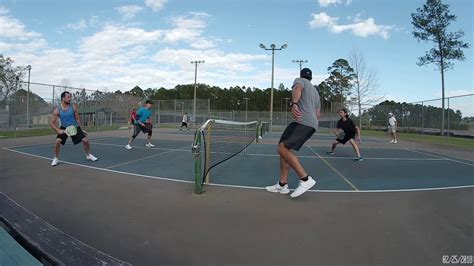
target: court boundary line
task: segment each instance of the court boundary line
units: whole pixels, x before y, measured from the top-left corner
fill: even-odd
[[[447,156],[445,157],[448,158],[450,157],[455,158],[460,160],[464,160],[470,162],[474,162],[474,160],[464,158],[457,156],[455,156],[447,154],[443,154],[438,152],[430,151],[426,151],[424,152],[432,153],[443,156]]]
[[[360,190],[359,189],[343,175],[333,166],[326,160],[323,158],[315,151],[309,146],[305,146],[309,149],[314,153],[325,163],[348,184],[356,191]]]
[[[182,151],[180,150],[171,150],[167,151],[160,153],[145,157],[137,159],[122,163],[106,167],[103,168],[105,169],[109,169],[120,166],[125,165],[136,162],[143,160],[144,160],[160,156],[166,154],[178,151]]]
[[[435,161],[448,160],[448,158],[429,159],[419,158],[395,158],[373,157],[365,157],[364,160],[388,160],[386,161],[394,160],[417,161]],[[156,150],[173,151],[192,152],[191,149],[186,149],[187,146],[180,148],[175,149],[171,148],[150,148],[138,146],[134,146],[133,149]],[[355,158],[349,157],[343,157],[321,156],[314,156],[302,155],[298,158],[303,158],[314,159],[321,158],[325,159],[348,160],[352,160]],[[42,144],[27,146],[15,147],[8,147],[11,149],[21,149],[36,148],[48,146],[55,145],[50,143],[48,144]],[[90,143],[96,145],[108,146],[119,147],[124,147],[124,145],[109,143],[103,143],[92,141],[97,139],[91,139]],[[279,155],[273,154],[266,154],[246,153],[245,155],[251,156],[272,157],[279,157]],[[98,139],[116,139],[121,137],[102,137]],[[326,147],[324,146],[310,145],[312,146],[304,145],[307,147]],[[372,148],[375,149],[385,149],[383,148]],[[265,145],[273,145],[271,144],[262,144]],[[181,140],[175,140],[178,141],[183,141]],[[398,149],[401,150],[406,150],[404,149]]]
[[[439,156],[430,154],[425,152],[417,151],[419,150],[414,150],[409,148],[405,148],[406,150],[411,151],[417,153],[424,154],[432,157],[445,159],[445,160],[467,165],[472,166],[474,167],[474,164],[472,164],[468,163],[453,159]]]
[[[189,149],[183,149],[187,147],[187,146],[182,147],[184,148],[171,149],[173,148],[158,148],[160,147],[151,148],[139,146],[140,147],[134,146],[132,146],[132,149],[137,149],[152,150],[156,150],[175,151],[179,151],[192,152],[191,147],[193,145],[189,145]],[[108,146],[120,147],[125,148],[125,145],[114,144],[108,143],[98,143],[94,142],[90,144]]]
[[[419,161],[441,161],[446,160],[448,159],[440,158],[413,158],[387,157],[388,158],[382,157],[364,157],[364,160],[398,160]],[[355,160],[355,157],[340,157],[326,156],[322,156],[302,155],[298,155],[297,154],[298,158],[317,159],[319,158],[330,159]],[[270,157],[279,157],[279,155],[275,154],[261,154],[249,153],[245,155],[247,155],[251,156]]]
[[[374,190],[308,190],[308,192],[336,193],[381,193],[388,192],[386,193],[403,192],[416,192],[446,190],[463,189],[470,188],[474,188],[474,185],[465,185],[463,186],[437,187],[412,189]],[[95,170],[140,177],[181,183],[194,184],[194,181],[183,180],[164,177],[146,175],[103,168],[76,163],[65,161],[59,161],[65,164],[77,166]],[[263,187],[243,186],[226,184],[208,183],[207,186],[214,186],[223,187],[238,188],[249,189],[262,190],[265,188]],[[4,150],[24,155],[47,160],[51,161],[51,158],[43,156],[15,150],[7,148],[1,148]]]
[[[184,180],[170,178],[155,176],[140,174],[115,170],[98,167],[86,165],[83,164],[66,161],[60,160],[60,163],[83,167],[96,170],[109,172],[128,175],[137,176],[147,178],[163,180],[175,182],[188,183],[193,184],[196,182],[192,181]],[[18,153],[25,155],[34,157],[44,159],[51,161],[51,158],[46,157],[44,156],[32,154],[15,150],[13,150],[6,148],[2,148],[5,150]]]
[[[46,143],[37,144],[33,144],[26,146],[25,145],[19,146],[11,146],[7,148],[9,149],[21,149],[34,148],[39,147],[52,146],[54,149],[55,140],[55,138],[53,141]],[[89,141],[95,140],[98,139],[107,139],[116,138],[114,137],[98,137],[100,138],[89,139]],[[68,144],[70,144],[69,142]]]
[[[463,186],[437,187],[426,188],[412,189],[402,189],[396,190],[398,189],[384,190],[313,190],[311,189],[307,191],[309,192],[335,193],[382,193],[387,192],[391,193],[396,192],[408,192],[431,191],[456,189],[474,188],[474,185],[465,185]],[[248,189],[261,190],[265,190],[265,187],[244,186],[242,185],[218,184],[216,183],[206,183],[206,186],[213,186],[224,187],[237,188]],[[290,189],[290,191],[294,191],[296,189]]]

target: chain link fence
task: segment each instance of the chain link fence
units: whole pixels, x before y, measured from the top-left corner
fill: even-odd
[[[116,126],[127,126],[130,122],[130,114],[134,108],[138,109],[146,99],[135,95],[48,84],[35,83],[31,81],[28,94],[26,83],[20,84],[20,89],[0,103],[0,130],[16,130],[28,128],[49,127],[51,119],[53,108],[59,105],[61,92],[67,91],[71,93],[73,102],[77,104],[83,125],[87,127],[98,127],[107,125]],[[338,114],[340,109],[344,107],[350,111],[352,119],[364,129],[375,130],[386,130],[388,122],[388,113],[393,113],[397,120],[398,126],[398,132],[425,135],[444,135],[448,137],[474,137],[474,94],[445,98],[445,111],[444,126],[442,130],[442,99],[437,99],[408,103],[385,102],[372,106],[363,106],[359,120],[358,109],[353,106],[338,102],[333,102],[322,106],[319,127],[331,129],[335,127],[339,118]],[[185,113],[189,115],[193,124],[200,125],[210,118],[237,121],[252,121],[269,122],[270,115],[269,111],[258,111],[246,110],[244,105],[241,110],[228,111],[212,110],[210,99],[196,99],[196,114],[193,114],[194,108],[194,99],[179,99],[175,100],[154,100],[154,122],[160,124],[180,124]],[[283,129],[292,119],[291,112],[273,112],[273,124],[276,130]]]
[[[72,102],[78,105],[78,109],[82,124],[87,127],[96,127],[98,131],[100,126],[126,126],[130,124],[131,113],[133,109],[139,109],[147,98],[123,93],[118,93],[56,85],[36,83],[32,82],[29,85],[29,92],[23,88],[28,86],[21,84],[21,88],[0,103],[0,130],[5,130],[9,131],[26,129],[31,128],[40,128],[49,127],[51,122],[53,109],[59,105],[61,101],[61,95],[64,91],[68,91],[72,97]],[[184,112],[189,114],[195,123],[202,123],[210,117],[210,99],[196,99],[196,116],[193,116],[194,102],[191,98],[185,100],[154,100],[153,110],[155,116],[153,120],[157,123],[181,123]]]
[[[403,133],[418,134],[422,137],[425,135],[442,135],[447,138],[452,137],[474,138],[474,94],[468,94],[459,96],[445,98],[444,121],[444,125],[442,125],[442,118],[443,112],[442,103],[442,99],[436,99],[407,103],[400,103],[386,102],[371,106],[365,106],[361,111],[361,115],[359,120],[357,108],[338,103],[332,103],[330,122],[330,128],[334,128],[339,119],[338,112],[342,107],[346,107],[352,113],[351,117],[357,125],[361,125],[362,129],[377,130],[386,130],[388,125],[389,112],[393,114],[397,121],[397,133]]]

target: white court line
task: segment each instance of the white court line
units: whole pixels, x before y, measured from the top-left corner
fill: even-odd
[[[448,190],[453,189],[457,189],[474,188],[474,185],[467,185],[463,186],[437,187],[430,188],[410,189],[388,190],[326,190],[308,190],[308,192],[338,193],[372,193],[395,192],[408,192],[427,191]],[[153,179],[175,182],[192,184],[196,183],[194,181],[190,181],[170,178],[154,176],[146,175],[114,170],[90,166],[71,162],[63,161],[59,161],[62,163],[102,171],[121,174],[134,176]],[[263,190],[263,187],[232,185],[222,184],[210,183],[205,185],[208,186],[226,187],[235,188],[241,188],[248,189]],[[19,151],[7,148],[3,148],[4,150],[38,158],[45,159],[51,161],[51,158]]]
[[[11,149],[24,149],[42,147],[47,147],[49,146],[54,147],[56,138],[53,139],[53,140],[47,143],[34,144],[26,146],[25,145],[17,146],[13,146],[7,148]],[[98,137],[100,138],[89,139],[90,144],[94,140],[101,139],[99,140],[105,139],[116,138],[114,137]],[[69,144],[71,143],[67,143],[65,144]]]
[[[436,161],[451,160],[448,158],[440,157],[431,155],[432,157],[436,157],[436,159],[430,158],[414,158],[378,157],[364,157],[364,160],[380,160],[393,161],[391,160],[400,161]],[[323,159],[348,160],[352,160],[356,157],[340,157],[326,156],[298,155],[299,158],[303,158],[316,159],[320,158]],[[141,149],[148,150],[152,149],[158,150],[171,151],[192,152],[191,148],[186,150],[186,146],[181,148],[176,149],[166,148],[150,148],[138,146],[133,146],[133,149]],[[31,146],[13,147],[8,147],[11,149],[24,149],[41,147],[46,146],[55,145],[50,143],[48,144]],[[246,153],[245,156],[275,157],[280,157],[276,154],[264,154]],[[90,141],[91,144],[105,146],[124,147],[124,145],[115,144],[107,143],[94,142]],[[311,146],[305,146],[313,150],[309,147],[319,147],[313,145]],[[214,154],[221,154],[220,152],[211,152]],[[222,154],[233,154],[235,153],[227,153],[223,152]],[[107,137],[113,139],[116,137]],[[399,149],[402,150],[407,150],[405,149]],[[268,145],[267,143],[263,145]]]
[[[468,163],[453,159],[444,157],[438,156],[423,152],[406,148],[406,150],[411,151],[413,152],[422,154],[437,158],[441,158],[445,160],[451,161],[463,164],[471,166],[474,166],[474,164],[472,164]]]
[[[191,147],[192,149],[192,145],[189,145],[189,149],[183,149],[188,146],[186,146],[182,148],[175,149],[167,148],[158,148],[160,147],[153,148],[132,146],[133,149],[141,149],[152,150],[156,150],[175,151],[181,151],[192,152]],[[113,144],[105,143],[91,142],[91,144],[98,145],[108,146],[121,147],[125,149],[125,145]]]
[[[146,175],[127,172],[114,170],[103,168],[91,166],[60,160],[60,163],[83,167],[96,170],[109,172],[128,175],[143,177],[147,178],[163,180],[177,182],[186,183],[190,183],[194,184],[194,181],[190,181],[170,178],[153,176]],[[51,158],[19,151],[6,148],[2,148],[5,150],[22,154],[51,161]],[[59,166],[54,166],[57,167]]]
[[[312,192],[333,193],[378,193],[391,192],[389,193],[398,192],[410,192],[427,191],[448,190],[453,189],[457,189],[474,188],[474,185],[466,185],[464,186],[439,187],[428,188],[412,189],[403,189],[395,190],[397,189],[385,190],[308,190],[308,192]],[[251,189],[260,190],[265,190],[265,188],[263,187],[244,186],[238,185],[234,185],[220,184],[210,183],[204,185],[209,186],[225,187],[236,188]],[[290,191],[294,191],[294,189],[290,189]]]
[[[464,158],[456,156],[445,154],[440,153],[432,151],[428,151],[431,153],[434,153],[440,155],[447,156],[447,158],[451,157],[454,158],[467,161],[472,162],[474,162],[474,160]]]
[[[324,159],[315,151],[309,146],[307,146],[308,148],[320,158],[321,158],[324,163],[325,163],[348,184],[356,191],[360,190],[351,182],[341,173],[333,166],[326,160]]]
[[[151,158],[158,157],[162,155],[177,151],[181,151],[179,150],[169,150],[167,151],[153,155],[142,158],[141,158],[134,160],[118,164],[106,167],[104,168],[109,169],[120,166],[125,165],[136,162],[143,160],[149,159]]]
[[[432,158],[411,158],[381,157],[364,157],[364,160],[395,160],[422,161],[441,161],[446,160],[448,159]],[[357,157],[343,157],[323,156],[301,155],[297,155],[299,159],[300,158],[319,159],[317,158],[328,159],[332,159],[349,160],[353,160]],[[272,157],[279,157],[279,155],[273,154],[257,154],[249,153],[245,155],[247,155],[251,156]],[[309,148],[311,146],[305,146]]]

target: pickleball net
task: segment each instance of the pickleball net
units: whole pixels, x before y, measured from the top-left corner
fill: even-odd
[[[247,122],[228,121],[224,120],[210,119],[205,122],[195,133],[193,145],[193,152],[195,159],[195,193],[202,194],[202,187],[204,183],[209,183],[210,177],[210,172],[213,168],[237,155],[242,153],[252,143],[258,140],[260,135],[259,124],[257,121]]]

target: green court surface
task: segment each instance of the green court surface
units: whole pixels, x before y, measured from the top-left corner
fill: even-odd
[[[41,263],[24,249],[21,245],[17,243],[15,239],[11,236],[8,233],[5,229],[0,226],[0,265],[5,266],[9,266],[20,265],[29,266],[44,265]]]
[[[259,143],[252,143],[245,151],[211,169],[211,184],[204,184],[204,194],[193,194],[195,176],[192,132],[173,129],[159,129],[153,137],[154,148],[146,148],[144,134],[135,140],[132,151],[124,149],[131,131],[90,133],[91,152],[100,159],[95,162],[87,161],[81,144],[74,147],[70,141],[61,149],[59,166],[51,167],[54,136],[3,140],[0,191],[17,203],[17,207],[3,206],[15,222],[19,205],[52,226],[64,236],[134,265],[421,265],[441,265],[443,255],[472,255],[473,225],[474,162],[469,150],[453,150],[402,141],[395,146],[383,138],[365,137],[361,145],[363,162],[354,162],[354,152],[350,146],[338,146],[335,156],[326,155],[333,136],[317,134],[297,153],[304,167],[318,181],[311,191],[293,200],[287,195],[266,192],[263,187],[277,183],[279,173],[279,157],[276,150],[280,133],[267,133]],[[42,243],[51,246],[51,250],[70,256],[63,248],[67,246],[70,253],[77,249],[53,238]],[[289,181],[291,190],[297,186],[298,178],[291,169]],[[33,235],[42,239],[43,229],[33,226]],[[274,252],[281,249],[283,241],[285,252]]]
[[[303,165],[309,174],[316,178],[317,184],[314,191],[392,191],[438,189],[457,187],[474,186],[474,161],[436,154],[417,149],[389,147],[362,147],[363,162],[354,162],[354,152],[351,147],[343,146],[337,148],[336,155],[326,156],[327,146],[313,146],[307,145],[297,152]],[[80,145],[75,146],[68,142],[62,150],[60,158],[61,163],[72,164],[99,170],[120,172],[142,177],[173,180],[183,182],[194,183],[194,160],[191,151],[192,142],[187,140],[178,140],[162,139],[154,140],[155,148],[146,148],[144,139],[137,139],[133,144],[133,150],[125,150],[124,145],[128,142],[126,137],[104,137],[91,140],[94,155],[100,159],[96,162],[87,161]],[[279,174],[279,160],[275,144],[252,143],[245,151],[211,170],[211,185],[244,187],[260,189],[277,181]],[[19,147],[9,147],[10,151],[47,159],[51,159],[52,143],[37,145],[30,145]],[[297,187],[297,179],[294,172],[290,171],[289,188]],[[51,169],[51,173],[61,170],[61,164]],[[378,140],[367,140],[375,143]],[[45,160],[45,164],[51,163]]]

